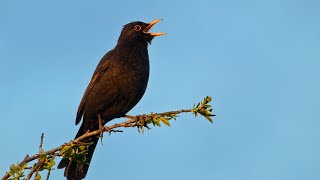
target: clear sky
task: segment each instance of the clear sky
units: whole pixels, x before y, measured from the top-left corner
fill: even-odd
[[[91,164],[87,179],[146,179],[161,180],[165,179],[204,180],[316,180],[320,179],[320,120],[319,116],[320,108],[320,0],[292,0],[238,1],[234,0],[216,1],[168,1],[90,1],[76,0],[34,1],[0,0],[0,112],[1,116],[0,137],[0,171],[1,177],[11,164],[22,160],[26,154],[33,154],[37,152],[41,133],[45,133],[44,149],[48,150],[72,139],[80,126],[74,126],[76,110],[85,89],[100,58],[115,45],[123,25],[129,22],[139,20],[147,22],[160,18],[165,20],[155,26],[152,30],[168,32],[167,36],[155,38],[149,49],[151,68],[150,80],[146,94],[140,102],[129,114],[138,114],[188,108],[208,95],[212,96],[214,111],[216,115],[213,126],[203,118],[183,115],[169,127],[155,128],[140,135],[136,129],[125,129],[125,133],[105,135],[104,145],[99,144]],[[64,179],[62,170],[52,171],[52,179]]]

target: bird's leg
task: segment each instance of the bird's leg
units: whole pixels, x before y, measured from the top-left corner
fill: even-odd
[[[148,129],[149,130],[151,129],[146,122],[146,118],[148,118],[148,116],[146,115],[140,115],[136,116],[137,121],[136,122],[136,126],[138,127],[138,131],[143,133],[144,131],[144,127]]]
[[[98,115],[99,127],[100,133],[99,137],[101,138],[101,143],[103,144],[102,140],[103,138],[104,127],[100,113]]]
[[[103,132],[105,131],[109,132],[110,135],[111,133],[112,132],[123,132],[119,130],[112,130],[108,128],[108,127],[103,125],[103,122],[100,114],[98,114],[99,128],[100,131],[101,129],[100,137],[103,138]]]

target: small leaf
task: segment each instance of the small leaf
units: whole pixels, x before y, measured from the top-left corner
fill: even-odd
[[[20,170],[19,169],[18,166],[17,166],[13,164],[11,166],[13,172],[16,173]]]
[[[209,122],[213,123],[212,117],[211,119],[209,116],[205,116],[205,117]]]
[[[160,121],[157,119],[158,120],[154,120],[154,121],[156,125],[156,126],[161,127]]]
[[[52,158],[48,158],[48,160],[45,165],[44,168],[48,170],[51,170],[52,168],[55,164],[54,157],[50,157]]]
[[[168,120],[169,119],[164,118],[160,118],[160,119],[165,125],[170,126],[171,126]]]
[[[12,176],[14,176],[15,173],[13,168],[11,167],[15,164],[12,164],[10,167],[9,175]]]
[[[20,171],[21,170],[23,170],[27,167],[28,163],[24,163],[21,167]]]
[[[35,180],[42,180],[42,178],[40,174],[41,173],[36,173],[36,175]]]

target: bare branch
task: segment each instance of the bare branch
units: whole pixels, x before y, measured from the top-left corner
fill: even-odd
[[[38,159],[38,163],[35,164],[32,168],[26,179],[28,180],[32,177],[33,173],[37,172],[43,163],[39,161],[40,155],[62,156],[60,152],[63,147],[72,145],[73,144],[81,143],[81,141],[89,137],[101,135],[104,132],[123,132],[115,129],[119,128],[138,127],[138,130],[143,130],[144,127],[149,128],[147,124],[152,124],[155,126],[160,126],[160,121],[166,125],[170,126],[168,121],[171,119],[176,119],[177,115],[181,113],[192,113],[195,115],[200,114],[206,118],[212,123],[210,116],[216,116],[211,114],[212,108],[211,110],[211,105],[207,104],[211,101],[211,97],[206,97],[203,102],[199,103],[197,106],[192,109],[183,109],[175,111],[171,111],[160,113],[151,113],[147,115],[146,114],[134,116],[129,115],[125,115],[124,118],[130,119],[124,122],[118,123],[108,126],[103,126],[103,128],[90,132],[88,132],[70,142],[64,144],[50,150],[44,152],[42,148],[44,135],[42,132],[39,149],[39,153],[32,156],[27,155],[22,162],[17,165],[21,168],[23,165],[36,159]],[[0,180],[7,180],[10,176],[8,172]],[[51,169],[48,169],[47,179],[49,179]]]

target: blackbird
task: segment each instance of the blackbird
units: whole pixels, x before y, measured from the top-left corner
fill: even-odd
[[[103,123],[103,125],[115,118],[123,117],[129,111],[139,102],[145,92],[149,77],[149,69],[148,44],[151,44],[152,39],[156,36],[162,36],[166,33],[154,32],[148,32],[151,27],[161,20],[155,20],[149,23],[137,21],[124,25],[115,48],[106,53],[100,61],[84,94],[78,108],[75,125],[79,124],[82,118],[82,124],[75,138],[79,137],[89,131],[97,130]],[[87,143],[92,142],[88,149],[88,153],[84,164],[80,164],[74,161],[65,158],[59,163],[58,168],[65,168],[64,175],[69,180],[80,180],[85,178],[96,146],[98,141],[99,137],[90,137],[81,141]]]

